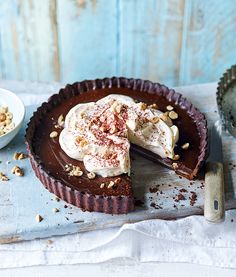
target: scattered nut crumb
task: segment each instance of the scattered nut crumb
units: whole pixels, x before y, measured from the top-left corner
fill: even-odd
[[[24,176],[24,173],[22,169],[18,166],[14,166],[11,171],[12,174],[16,174],[15,175],[20,177]]]
[[[8,111],[8,107],[0,107],[0,136],[1,136],[11,131],[15,126],[16,125],[12,122],[13,116],[13,114],[12,113]]]
[[[48,245],[49,245],[53,244],[53,240],[50,239],[47,241]]]
[[[141,110],[146,110],[147,106],[147,104],[142,102],[140,102],[139,105]]]
[[[169,111],[172,111],[174,109],[173,106],[169,105],[165,108]]]
[[[149,108],[158,109],[158,107],[156,103],[154,103],[148,106]]]
[[[180,157],[177,153],[175,156],[174,154],[173,160],[179,160]]]
[[[88,145],[88,141],[82,137],[78,136],[76,139],[76,143],[78,143],[80,147],[86,147],[84,146]]]
[[[27,158],[27,155],[21,152],[15,152],[13,156],[13,159],[16,160],[21,160]]]
[[[79,177],[83,175],[83,171],[81,170],[79,166],[72,166],[72,168],[69,173],[70,176],[74,176]]]
[[[117,129],[115,125],[112,125],[110,129],[110,133],[113,134],[117,132]]]
[[[43,217],[41,215],[37,214],[35,218],[35,219],[37,222],[41,222],[43,219]]]
[[[79,170],[76,170],[72,171],[72,176],[74,176],[79,177],[83,175],[83,171]]]
[[[50,134],[50,138],[56,138],[58,135],[59,134],[55,131],[52,131]]]
[[[190,144],[189,143],[184,143],[181,147],[183,150],[187,150],[188,149]]]
[[[66,164],[65,167],[65,171],[68,172],[69,176],[74,176],[79,177],[83,175],[83,172],[79,166],[77,166],[70,164]]]
[[[176,163],[172,163],[172,166],[175,171],[178,167],[178,164]]]
[[[54,208],[51,210],[55,213],[59,212],[59,209],[58,208]]]
[[[171,119],[174,120],[178,118],[178,114],[174,111],[170,111],[169,114],[168,114]]]
[[[120,179],[119,177],[115,179],[114,182],[116,184],[120,182],[121,181],[121,177]]]
[[[105,184],[106,183],[101,183],[100,186],[100,188],[104,188]]]
[[[162,120],[170,127],[174,124],[173,123],[171,119],[168,115],[168,113],[164,113],[162,114],[158,117]]]
[[[3,181],[8,181],[9,179],[4,173],[0,172],[0,180]]]
[[[55,195],[53,196],[53,200],[59,202],[60,200],[60,198]]]
[[[113,187],[115,185],[114,181],[110,181],[110,182],[107,187],[108,189]]]
[[[60,127],[63,127],[64,125],[64,116],[61,114],[58,118],[57,122]]]
[[[94,179],[96,176],[97,175],[93,172],[89,172],[87,175],[88,179]]]
[[[156,123],[160,120],[159,119],[158,117],[153,117],[155,118],[151,118],[150,121],[151,122],[155,124]]]

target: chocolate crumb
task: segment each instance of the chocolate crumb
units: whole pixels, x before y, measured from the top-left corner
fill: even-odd
[[[181,200],[185,200],[186,198],[182,195],[184,194],[179,193],[177,196],[177,200],[180,201]]]
[[[49,245],[53,244],[53,242],[50,238],[47,242],[48,246]]]
[[[153,202],[149,205],[152,207],[156,209],[161,209],[163,208],[159,205]]]
[[[191,191],[192,196],[190,198],[190,205],[193,206],[194,206],[194,205],[197,200],[197,194],[195,192]]]
[[[150,193],[156,193],[158,190],[158,188],[156,187],[150,187],[149,190]]]

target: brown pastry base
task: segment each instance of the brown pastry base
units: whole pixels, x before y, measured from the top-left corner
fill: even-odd
[[[178,161],[174,161],[178,164],[177,173],[191,179],[196,175],[206,156],[207,144],[207,129],[205,117],[189,102],[179,94],[178,94],[164,86],[147,81],[121,78],[115,78],[109,79],[107,78],[102,80],[88,81],[68,85],[57,94],[54,95],[35,112],[29,123],[26,135],[26,142],[32,166],[35,171],[37,176],[48,190],[64,200],[85,210],[119,214],[122,213],[128,213],[134,209],[134,200],[130,177],[123,175],[116,177],[103,178],[99,176],[91,180],[87,178],[86,171],[82,163],[70,158],[62,151],[58,142],[58,137],[53,139],[49,136],[51,132],[55,130],[60,134],[60,129],[55,129],[58,117],[62,114],[65,116],[72,107],[79,103],[95,101],[112,93],[128,95],[139,101],[145,102],[149,104],[156,103],[161,111],[165,111],[167,105],[172,105],[180,117],[173,122],[180,128],[180,133],[179,146],[188,141],[190,144],[189,150],[182,150],[181,147],[177,147],[176,151],[181,157]],[[164,160],[148,151],[135,146],[133,149],[138,152],[153,160],[158,161],[167,166],[172,167],[173,160],[166,159]],[[71,164],[80,166],[85,173],[80,177],[69,176],[65,169],[65,164]],[[99,184],[114,181],[119,177],[120,181],[112,188],[101,188]]]

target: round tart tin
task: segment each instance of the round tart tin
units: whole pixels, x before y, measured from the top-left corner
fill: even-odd
[[[228,130],[230,134],[236,137],[236,65],[233,65],[231,68],[226,71],[220,79],[219,83],[218,84],[216,96],[218,108],[219,113],[224,127]]]
[[[60,90],[58,94],[51,96],[49,100],[41,105],[33,115],[28,125],[26,132],[26,145],[28,150],[31,163],[36,175],[48,190],[67,202],[87,211],[93,211],[114,214],[119,214],[131,212],[134,208],[134,197],[132,191],[126,194],[109,194],[103,189],[93,192],[85,188],[79,187],[64,178],[59,178],[61,168],[57,168],[55,172],[51,171],[48,163],[40,155],[40,146],[37,141],[45,142],[49,137],[48,133],[41,135],[41,124],[46,132],[51,132],[48,128],[44,126],[45,121],[49,122],[50,118],[49,114],[59,109],[64,109],[65,113],[65,105],[75,105],[82,102],[87,102],[96,101],[101,98],[112,93],[128,95],[134,98],[149,104],[156,103],[161,105],[161,100],[165,106],[170,104],[175,107],[179,114],[180,119],[177,119],[182,130],[185,130],[187,135],[184,139],[192,139],[193,143],[190,148],[187,159],[190,163],[194,160],[191,171],[186,171],[186,167],[183,161],[169,161],[163,164],[175,170],[177,174],[184,176],[185,172],[187,178],[192,179],[197,175],[206,158],[208,145],[208,135],[207,122],[205,116],[185,98],[181,95],[161,84],[143,80],[113,77],[80,82],[77,82]],[[54,163],[50,162],[50,166],[54,168],[57,157],[53,155]],[[52,153],[46,152],[45,158],[52,157]],[[177,164],[177,170],[171,165]]]

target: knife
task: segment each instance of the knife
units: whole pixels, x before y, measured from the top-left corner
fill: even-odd
[[[210,154],[206,164],[205,179],[205,194],[204,211],[204,215],[207,221],[214,223],[222,222],[225,216],[224,193],[224,180],[223,165],[222,142],[221,137],[222,131],[220,121],[216,121],[212,126],[210,136]]]

